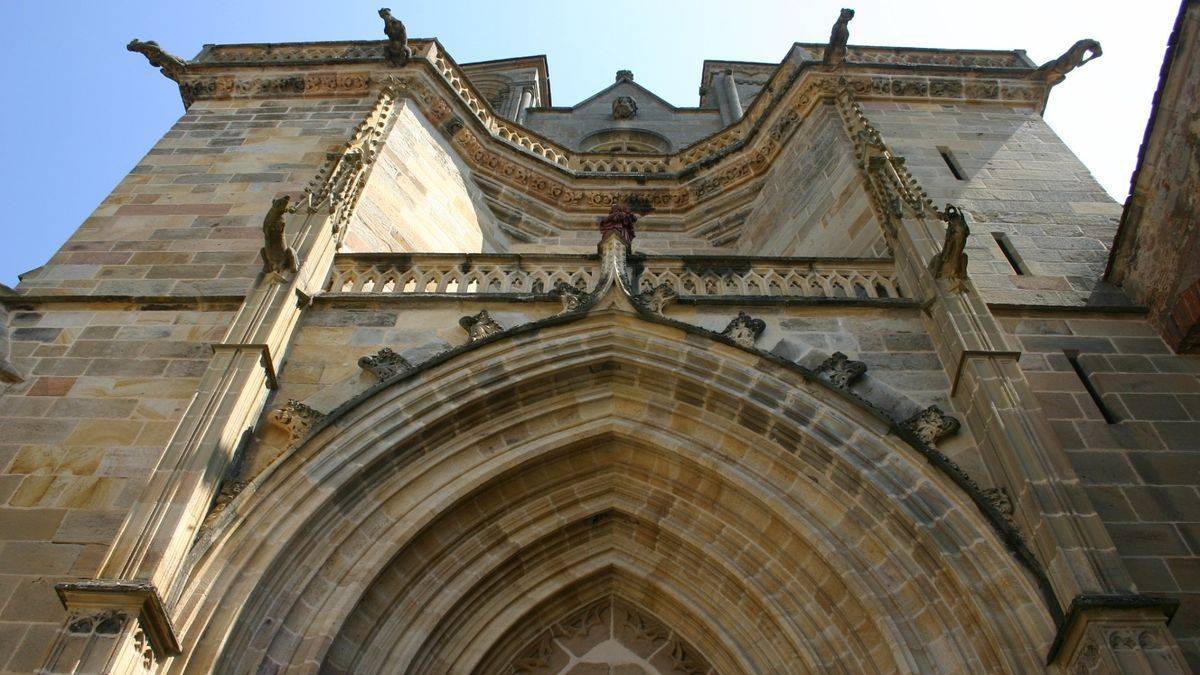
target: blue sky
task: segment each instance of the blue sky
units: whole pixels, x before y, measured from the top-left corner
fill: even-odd
[[[1093,37],[1103,42],[1104,57],[1073,73],[1052,94],[1046,117],[1112,195],[1124,201],[1166,42],[1179,3],[1174,0],[1146,0],[1136,3],[1007,0],[991,2],[878,1],[626,1],[528,0],[524,2],[389,1],[395,14],[407,23],[411,37],[438,37],[458,62],[546,53],[548,57],[555,105],[571,105],[610,83],[616,69],[633,69],[637,81],[677,105],[695,105],[701,64],[705,58],[778,62],[794,41],[825,41],[839,8],[847,3],[858,11],[850,27],[852,44],[1023,49],[1038,63],[1057,56],[1078,38]],[[133,37],[156,40],[167,50],[189,59],[206,43],[382,39],[382,24],[376,13],[381,1],[171,1],[121,0],[57,3],[9,0],[0,29],[0,79],[6,91],[0,111],[0,138],[8,156],[0,165],[0,180],[9,206],[0,212],[5,245],[0,248],[0,283],[15,285],[17,274],[43,264],[184,111],[175,86],[123,46]]]

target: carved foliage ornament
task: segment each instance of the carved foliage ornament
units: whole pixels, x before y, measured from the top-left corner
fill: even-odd
[[[767,324],[762,320],[753,318],[745,312],[739,312],[738,316],[733,319],[720,334],[729,338],[741,346],[747,348],[753,348],[757,340],[765,330]]]
[[[574,311],[580,308],[588,293],[574,285],[563,281],[559,281],[555,283],[551,294],[560,299],[562,303],[562,313]]]
[[[381,381],[389,379],[412,368],[412,364],[406,359],[391,349],[385,347],[375,354],[361,357],[358,361],[358,365],[363,369],[369,372]]]
[[[502,332],[505,329],[491,317],[487,310],[481,310],[478,314],[465,316],[460,318],[459,323],[466,331],[470,342],[474,342],[490,335]]]
[[[275,410],[268,414],[268,421],[289,434],[289,445],[294,446],[307,437],[308,433],[323,419],[325,415],[309,406],[294,399],[289,399],[283,407]]]
[[[677,294],[669,284],[664,282],[649,290],[641,292],[632,300],[645,311],[654,314],[661,315],[667,306],[676,299]]]
[[[861,361],[851,360],[843,353],[839,351],[829,357],[818,367],[817,372],[824,375],[835,386],[841,389],[848,389],[868,370],[867,365]]]
[[[942,439],[958,432],[960,428],[960,422],[955,418],[946,414],[936,405],[932,405],[927,408],[917,412],[901,423],[901,426],[911,432],[927,446],[934,447]]]

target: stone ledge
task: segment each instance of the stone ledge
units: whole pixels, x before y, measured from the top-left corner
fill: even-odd
[[[116,609],[126,609],[137,614],[140,623],[156,653],[161,657],[179,655],[181,651],[173,626],[155,586],[148,581],[99,579],[57,583],[55,589],[63,605],[68,611]]]
[[[143,311],[171,309],[191,309],[216,310],[237,309],[245,301],[245,296],[237,295],[163,296],[124,295],[52,294],[0,294],[0,304],[12,309],[21,309],[25,306],[56,304],[84,304],[125,305],[132,309]]]
[[[1047,665],[1054,663],[1060,656],[1068,637],[1074,632],[1078,630],[1088,614],[1103,610],[1126,611],[1142,610],[1151,613],[1160,613],[1169,624],[1180,604],[1176,598],[1135,594],[1083,594],[1073,598],[1067,611],[1060,622],[1046,659]]]

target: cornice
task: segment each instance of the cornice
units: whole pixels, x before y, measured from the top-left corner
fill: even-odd
[[[802,120],[822,101],[831,101],[839,91],[849,90],[860,100],[999,103],[1037,108],[1050,87],[1027,66],[1008,68],[980,67],[962,63],[932,64],[896,63],[845,63],[832,67],[813,60],[806,48],[794,47],[777,67],[741,120],[671,155],[614,155],[575,152],[496,114],[473,86],[468,75],[434,39],[409,40],[412,56],[401,68],[387,63],[383,42],[336,42],[280,44],[208,45],[179,75],[180,90],[187,105],[198,100],[295,96],[362,97],[384,91],[413,101],[427,118],[457,147],[473,170],[568,213],[602,214],[614,203],[634,192],[646,197],[663,215],[680,214],[761,178]],[[891,50],[892,55],[913,53],[947,55],[960,53],[943,50]],[[1014,52],[996,52],[1011,60]]]

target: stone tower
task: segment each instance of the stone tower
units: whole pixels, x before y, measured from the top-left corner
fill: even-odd
[[[1194,355],[1195,233],[1172,248],[1167,221],[1195,224],[1198,3],[1184,2],[1128,207],[1114,203],[1041,117],[1052,87],[1101,51],[1087,39],[1040,67],[1021,52],[849,46],[851,10],[842,10],[828,44],[793,44],[779,63],[704,62],[698,107],[676,108],[620,70],[611,85],[572,107],[553,107],[545,58],[458,64],[435,39],[410,39],[399,18],[381,9],[386,41],[210,45],[189,61],[137,40],[128,45],[178,85],[187,112],[46,264],[0,295],[0,667],[6,672],[430,673],[1185,672],[1200,658],[1200,363]]]

